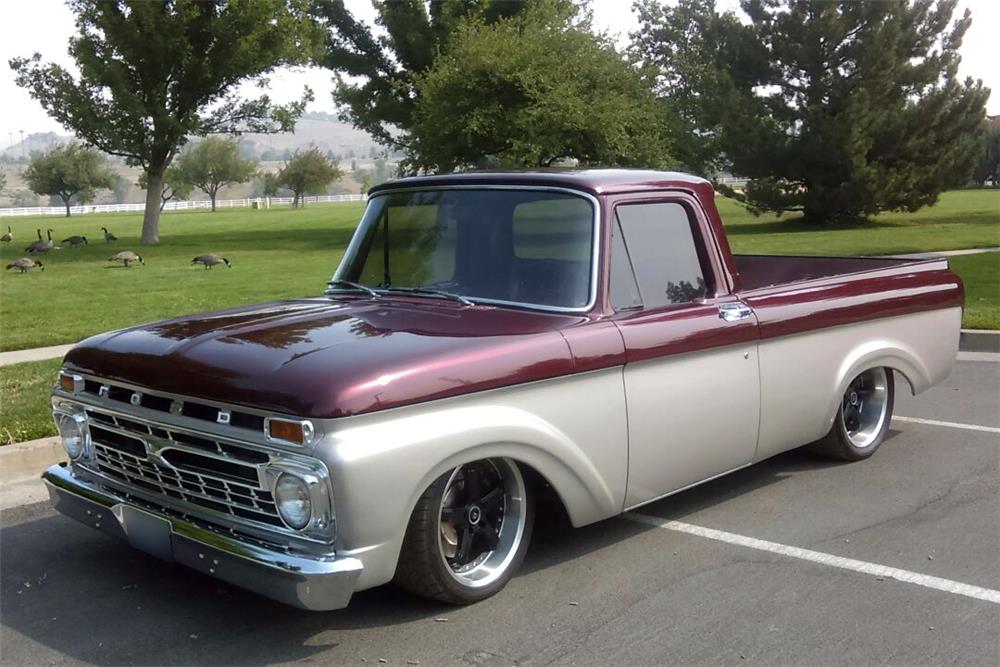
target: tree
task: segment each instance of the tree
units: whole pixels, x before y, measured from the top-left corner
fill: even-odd
[[[105,158],[100,152],[75,142],[62,146],[56,146],[44,153],[37,153],[32,156],[24,172],[24,177],[30,189],[35,193],[41,195],[54,195],[60,198],[66,210],[66,218],[72,214],[70,208],[73,202],[86,203],[93,200],[98,190],[114,188],[117,176],[108,166]]]
[[[264,82],[262,77],[281,64],[307,62],[321,37],[305,11],[309,0],[257,0],[253,2],[197,2],[193,0],[67,0],[76,15],[77,31],[68,48],[81,74],[78,78],[59,65],[42,63],[39,55],[9,61],[18,85],[28,90],[50,115],[84,141],[144,169],[148,183],[141,242],[145,244],[157,244],[163,174],[190,135],[218,133],[289,131],[311,95],[308,90],[301,101],[278,107],[266,95],[245,101],[237,93],[237,85],[249,79]]]
[[[200,141],[180,155],[176,163],[177,177],[179,181],[193,185],[207,194],[211,200],[213,213],[216,209],[216,200],[219,190],[225,186],[250,180],[256,172],[257,164],[255,160],[242,157],[236,140],[231,138],[209,137]]]
[[[267,197],[272,197],[277,196],[279,191],[282,187],[279,181],[279,173],[267,172],[261,175],[261,187],[263,195]]]
[[[4,191],[3,190],[6,186],[6,175],[4,172],[0,171],[0,192]]]
[[[332,162],[315,146],[304,152],[297,151],[286,165],[278,172],[277,183],[281,186],[287,188],[292,191],[294,196],[292,207],[296,209],[303,194],[321,192],[332,182],[340,179],[343,175],[338,165]]]
[[[185,181],[177,169],[177,165],[173,164],[165,170],[161,185],[159,210],[162,212],[167,202],[173,200],[183,200],[188,198],[194,186],[190,183]],[[141,172],[136,185],[145,191],[148,187],[148,182],[146,172]]]
[[[974,162],[976,130],[983,121],[988,89],[970,79],[960,80],[958,50],[971,21],[970,13],[951,23],[956,0],[894,0],[890,2],[809,2],[805,0],[742,0],[750,25],[732,21],[721,24],[724,44],[738,44],[748,56],[733,60],[726,48],[699,55],[698,61],[729,72],[734,94],[724,109],[721,149],[737,174],[749,177],[745,198],[753,211],[798,212],[809,222],[860,218],[888,210],[912,211],[935,202],[941,190],[968,182]],[[715,14],[713,3],[684,0],[679,6],[700,15]],[[746,45],[756,43],[756,53]]]
[[[1000,117],[996,116],[991,118],[982,136],[979,157],[973,175],[974,182],[982,187],[989,181],[995,187],[1000,186]]]
[[[559,161],[574,160],[583,165],[657,167],[670,162],[662,130],[663,111],[638,72],[630,67],[607,39],[590,32],[588,23],[575,23],[571,15],[540,2],[527,12],[490,24],[469,20],[453,33],[448,51],[440,56],[430,70],[415,78],[419,95],[411,133],[411,165],[427,171],[448,171],[464,167],[548,167]]]
[[[730,167],[722,146],[724,122],[743,102],[736,92],[754,85],[768,65],[766,55],[750,31],[743,28],[734,12],[719,13],[715,11],[715,0],[683,0],[672,7],[657,0],[639,0],[634,5],[640,27],[632,36],[632,54],[644,67],[652,79],[654,92],[664,103],[664,128],[668,136],[673,155],[685,170],[711,178]],[[726,63],[741,63],[739,68],[728,67]]]
[[[487,24],[521,13],[533,0],[409,0],[402,2],[373,2],[377,16],[376,23],[386,34],[381,36],[351,14],[343,0],[315,0],[313,13],[329,27],[325,51],[317,63],[338,72],[334,99],[343,110],[342,118],[368,133],[382,144],[402,149],[409,147],[409,133],[420,94],[415,78],[429,70],[438,54],[447,51],[452,34],[463,20],[472,17]],[[575,7],[572,0],[545,0],[571,9]]]
[[[366,173],[361,176],[360,183],[360,194],[367,194],[372,186],[372,178],[370,174]]]

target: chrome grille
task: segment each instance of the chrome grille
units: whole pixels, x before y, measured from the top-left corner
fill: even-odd
[[[169,425],[155,424],[88,407],[86,411],[91,425],[91,439],[94,450],[94,460],[83,465],[108,478],[135,490],[205,510],[207,514],[223,515],[272,527],[284,527],[270,492],[264,485],[260,467],[271,459],[267,452],[201,434],[194,434]]]

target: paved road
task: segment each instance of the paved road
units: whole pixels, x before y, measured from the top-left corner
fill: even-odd
[[[640,510],[642,523],[622,517],[576,531],[555,518],[541,522],[523,572],[500,596],[469,608],[454,608],[416,599],[389,587],[357,594],[348,610],[313,614],[287,608],[136,552],[35,504],[3,512],[0,651],[3,664],[230,664],[302,662],[368,664],[514,663],[643,664],[934,664],[997,665],[1000,661],[1000,605],[969,593],[1000,596],[1000,516],[998,512],[1000,433],[895,421],[891,437],[873,460],[858,464],[834,464],[800,452],[789,453]],[[1000,362],[959,362],[950,381],[920,397],[898,396],[897,415],[1000,427]],[[916,584],[858,571],[858,562],[913,572]],[[678,531],[678,527],[716,530],[707,536]],[[732,535],[757,539],[732,545]],[[819,563],[803,556],[819,551]]]

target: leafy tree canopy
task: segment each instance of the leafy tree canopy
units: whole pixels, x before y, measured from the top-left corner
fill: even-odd
[[[81,74],[78,78],[59,65],[42,63],[39,55],[9,61],[19,86],[26,88],[51,116],[86,142],[141,167],[147,172],[148,189],[141,242],[157,244],[161,183],[164,171],[191,134],[286,131],[292,128],[311,93],[298,102],[284,107],[274,105],[267,95],[245,101],[237,95],[236,86],[247,79],[258,80],[280,64],[306,62],[322,37],[305,12],[309,0],[255,0],[251,2],[176,0],[67,0],[76,17],[77,33],[70,41],[69,50]]]
[[[304,151],[297,151],[289,161],[280,171],[277,176],[276,184],[292,191],[294,195],[293,208],[297,207],[303,195],[310,193],[321,193],[332,182],[341,179],[343,174],[338,165],[329,159],[316,146]]]
[[[989,92],[981,83],[958,78],[959,48],[971,20],[969,13],[952,23],[956,0],[902,0],[854,2],[812,2],[805,0],[743,0],[742,7],[750,20],[749,26],[717,12],[711,0],[683,0],[675,7],[661,10],[669,29],[657,31],[656,13],[649,5],[637,40],[641,51],[659,66],[664,82],[676,72],[694,72],[691,91],[681,86],[675,97],[677,106],[691,105],[691,131],[718,141],[707,151],[727,160],[735,173],[750,177],[745,196],[753,211],[800,212],[809,221],[862,217],[886,210],[914,210],[934,202],[942,190],[968,181],[976,154],[974,146]],[[711,27],[708,38],[696,37],[682,29],[685,19]],[[663,92],[669,99],[675,95],[668,85]],[[703,112],[706,105],[714,105],[715,112]]]
[[[411,135],[410,166],[429,171],[447,171],[467,167],[547,167],[563,160],[577,160],[581,165],[658,167],[671,162],[661,128],[665,114],[639,73],[629,66],[606,38],[592,33],[587,22],[580,23],[556,4],[537,2],[526,12],[488,24],[470,19],[453,33],[449,48],[426,73],[415,78],[418,96]]]
[[[174,177],[177,182],[191,184],[206,193],[211,199],[213,213],[216,209],[216,200],[219,190],[225,186],[250,180],[256,172],[257,164],[255,160],[242,157],[237,141],[233,138],[209,137],[198,142],[181,154],[176,163]]]
[[[979,156],[972,179],[981,187],[989,181],[995,187],[1000,185],[1000,117],[993,117],[983,133]]]
[[[632,35],[632,56],[643,65],[652,80],[654,93],[664,102],[664,127],[668,133],[673,154],[681,166],[688,171],[710,178],[729,168],[722,146],[724,122],[743,103],[737,92],[755,86],[767,64],[766,55],[751,32],[743,28],[733,12],[717,13],[714,0],[685,0],[671,7],[658,0],[638,0],[633,6],[641,28]],[[741,63],[739,68],[728,67],[725,63]]]
[[[56,146],[44,153],[33,154],[24,172],[24,177],[30,189],[36,194],[53,195],[60,197],[66,209],[66,217],[71,216],[70,208],[73,202],[85,203],[93,200],[98,190],[113,188],[118,177],[107,164],[105,157],[98,151],[75,142],[63,146]]]
[[[393,2],[374,2],[377,26],[385,35],[380,35],[350,13],[343,0],[316,0],[313,11],[316,17],[328,25],[325,54],[317,59],[320,64],[338,72],[338,82],[333,99],[342,106],[345,120],[366,131],[384,145],[404,150],[409,144],[408,133],[411,129],[419,93],[415,78],[430,69],[438,54],[448,51],[452,34],[464,20],[473,19],[488,24],[520,13],[539,0],[405,0]],[[543,0],[560,6],[564,12],[575,13],[577,5],[571,0]]]

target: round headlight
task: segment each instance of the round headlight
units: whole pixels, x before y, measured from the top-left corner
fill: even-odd
[[[295,475],[284,473],[278,478],[275,488],[275,501],[280,515],[287,525],[297,530],[304,528],[309,523],[312,513],[311,501],[309,489],[305,481]]]
[[[60,412],[55,412],[54,418],[57,429],[61,438],[62,444],[69,457],[74,460],[80,457],[85,453],[89,436],[86,417],[81,414],[72,414]]]

